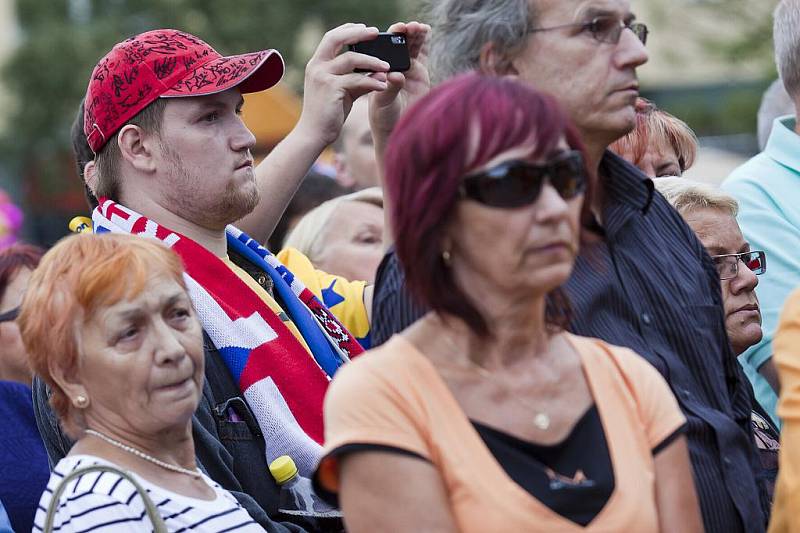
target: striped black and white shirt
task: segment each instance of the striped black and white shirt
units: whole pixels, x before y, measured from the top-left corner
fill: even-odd
[[[65,533],[90,533],[147,532],[153,530],[142,500],[132,483],[112,472],[91,472],[72,479],[61,495],[54,522],[54,532]],[[135,478],[147,492],[150,498],[157,507],[170,532],[203,532],[214,533],[231,532],[244,533],[265,531],[250,516],[232,495],[205,475],[203,479],[215,492],[214,500],[202,500],[178,494],[153,484],[134,474]],[[97,457],[85,455],[66,456],[58,463],[53,471],[36,513],[33,532],[43,531],[47,509],[54,491],[66,475],[77,468],[98,464],[115,465]]]
[[[754,445],[750,418],[754,400],[752,389],[737,362],[726,334],[718,273],[712,261],[692,230],[639,170],[607,150],[600,169],[604,196],[604,242],[582,249],[566,289],[573,308],[572,332],[633,349],[659,370],[672,389],[688,422],[686,433],[698,496],[706,531],[763,533],[769,512],[769,500]],[[416,302],[406,289],[402,267],[393,250],[383,260],[376,276],[371,331],[373,346],[378,346],[420,318],[427,310]]]

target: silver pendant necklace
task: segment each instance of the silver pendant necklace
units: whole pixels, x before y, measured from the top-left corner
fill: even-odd
[[[156,458],[136,448],[129,446],[109,437],[102,433],[91,429],[86,429],[85,433],[99,438],[107,443],[138,457],[154,464],[168,470],[188,475],[200,479],[202,476],[198,469],[193,470],[171,464]]]

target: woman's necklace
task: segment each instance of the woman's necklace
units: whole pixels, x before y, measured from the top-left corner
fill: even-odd
[[[163,468],[169,470],[198,478],[202,477],[198,469],[192,470],[168,463],[154,457],[136,448],[127,445],[92,429],[86,429],[85,433],[99,438],[107,443]]]
[[[536,407],[531,403],[515,396],[511,394],[509,394],[512,400],[513,400],[529,409],[535,413],[532,421],[534,426],[540,430],[545,431],[549,429],[551,422],[550,416]],[[508,392],[508,390],[506,386],[498,382],[495,375],[490,371],[482,366],[470,360],[470,366],[476,370],[480,374],[500,386]]]
[[[513,400],[531,410],[534,414],[532,422],[535,427],[540,430],[545,431],[549,429],[551,424],[551,419],[549,415],[531,403],[510,394],[507,386],[497,380],[496,376],[492,372],[468,357],[467,359],[469,366],[465,367],[461,366],[462,371],[468,368],[474,369],[484,377],[491,381],[497,386],[505,390]],[[446,333],[444,336],[451,349],[457,352],[461,350],[455,340],[450,333]]]

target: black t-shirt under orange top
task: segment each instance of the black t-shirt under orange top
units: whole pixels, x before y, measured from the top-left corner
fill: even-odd
[[[581,418],[563,442],[550,446],[538,445],[518,438],[477,422],[472,421],[484,443],[511,479],[552,510],[584,527],[599,514],[606,504],[614,489],[614,474],[601,421],[596,407],[592,406]]]
[[[538,445],[474,421],[473,424],[487,447],[511,479],[552,510],[582,526],[589,524],[602,510],[613,493],[615,485],[614,472],[604,430],[597,407],[593,405],[579,420],[565,439],[554,445]],[[686,431],[684,425],[653,448],[654,456]]]

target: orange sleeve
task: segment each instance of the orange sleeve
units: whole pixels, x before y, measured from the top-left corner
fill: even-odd
[[[800,521],[796,512],[800,507],[800,291],[795,291],[786,300],[773,341],[774,357],[778,371],[781,387],[778,414],[783,420],[779,458],[780,469],[777,482],[770,532],[800,532]]]
[[[631,350],[621,348],[617,348],[620,352],[622,366],[625,370],[630,384],[633,390],[641,419],[644,425],[647,438],[651,450],[655,449],[684,425],[686,421],[670,388],[659,372],[643,358]]]
[[[338,371],[326,395],[324,406],[325,438],[324,456],[317,470],[317,481],[328,491],[336,492],[338,485],[338,467],[335,452],[345,446],[354,444],[393,448],[408,452],[429,460],[430,456],[427,435],[420,422],[422,409],[413,403],[414,394],[405,394],[414,384],[402,369],[392,369],[379,349],[349,363]]]

